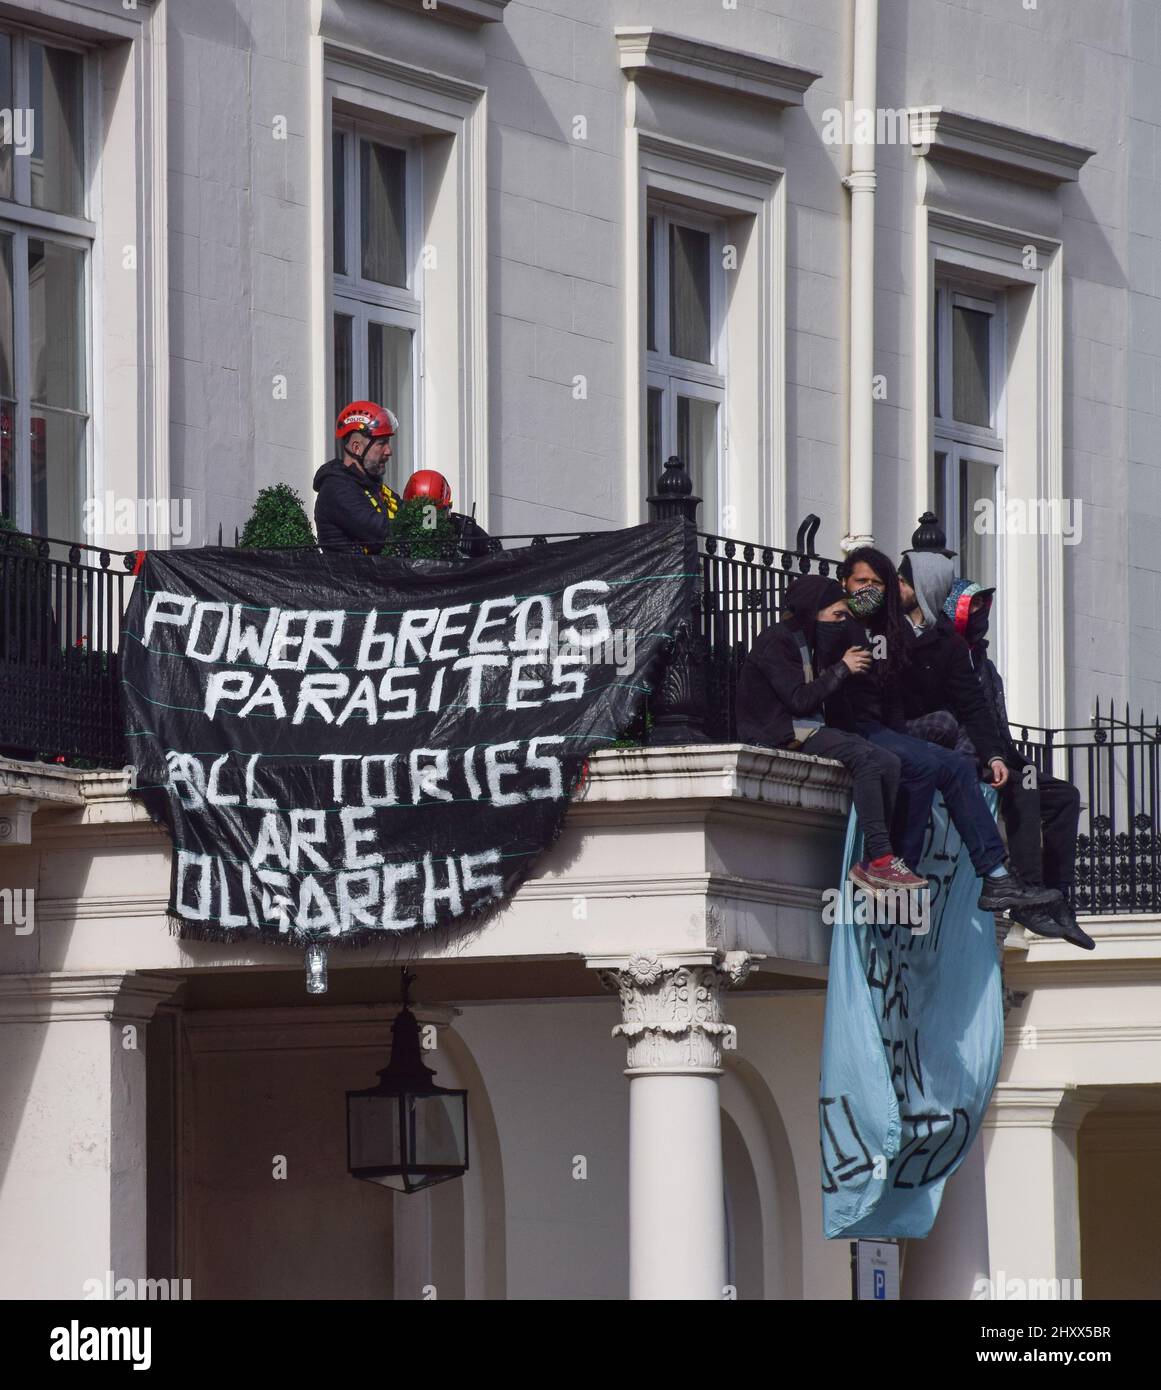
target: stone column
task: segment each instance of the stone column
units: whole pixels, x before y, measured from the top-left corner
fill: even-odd
[[[999,1083],[983,1125],[991,1294],[995,1298],[1021,1296],[1011,1287],[1014,1280],[1023,1281],[1026,1297],[1048,1297],[1043,1281],[1081,1278],[1077,1173],[1077,1131],[1085,1116],[1100,1102],[1101,1091],[1067,1086],[1033,1086]],[[1036,1281],[1037,1295],[1027,1289],[1030,1279]]]
[[[620,994],[623,1020],[612,1032],[627,1039],[630,1094],[630,1298],[721,1300],[726,1282],[724,1207],[719,1090],[722,1049],[735,1046],[735,1028],[722,1019],[721,990],[744,980],[751,961],[745,953],[704,951],[673,955],[641,955],[620,961],[595,961],[606,984]]]
[[[0,1262],[0,1298],[84,1298],[86,1281],[146,1277],[146,1028],[156,1006],[179,988],[179,978],[120,973],[0,975],[0,1043],[6,1063],[0,1074],[0,1222],[10,1250],[23,1252],[21,1258]]]

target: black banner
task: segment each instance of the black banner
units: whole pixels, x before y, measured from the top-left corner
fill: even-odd
[[[692,533],[676,520],[453,562],[215,548],[148,553],[125,617],[122,669],[128,740],[141,798],[170,829],[174,844],[170,907],[186,937],[364,943],[385,935],[484,920],[504,904],[558,833],[588,753],[612,743],[636,717],[676,626],[689,615],[696,556]]]

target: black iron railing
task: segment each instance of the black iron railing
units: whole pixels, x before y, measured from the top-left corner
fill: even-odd
[[[121,618],[127,601],[134,555],[0,530],[0,754],[30,759],[52,758],[87,761],[100,766],[119,766],[126,762],[120,703],[118,656]]]
[[[736,742],[735,698],[739,673],[753,641],[764,628],[780,619],[786,590],[797,577],[807,574],[831,575],[838,563],[813,554],[813,530],[804,535],[815,518],[809,518],[798,533],[801,549],[793,551],[764,547],[698,532],[699,582],[694,608],[698,632],[705,645],[707,668],[704,732],[714,741]]]
[[[1013,725],[1013,738],[1039,771],[1073,783],[1080,792],[1082,806],[1076,870],[1075,907],[1085,913],[1155,913],[1161,910],[1161,841],[1159,761],[1161,757],[1161,722],[1146,723],[1143,712],[1134,722],[1127,707],[1121,719],[1111,706],[1102,713],[1099,700],[1090,725],[1055,730]]]

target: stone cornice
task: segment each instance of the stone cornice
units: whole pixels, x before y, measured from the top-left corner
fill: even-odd
[[[181,978],[132,972],[82,973],[52,972],[43,974],[0,975],[0,1023],[25,1023],[62,1020],[85,1021],[148,1022],[158,1006],[169,998],[183,983]]]
[[[143,807],[129,800],[128,793],[134,783],[135,771],[131,767],[110,771],[77,770],[57,765],[19,761],[0,757],[0,846],[30,844],[32,839],[32,816],[42,810],[82,813],[81,817],[95,822],[149,820]]]
[[[1077,1129],[1085,1116],[1099,1104],[1105,1093],[1105,1088],[1064,1085],[1029,1086],[1010,1083],[999,1083],[995,1089],[989,1109],[983,1121],[983,1129],[1014,1128],[1046,1128],[1059,1131]]]
[[[757,802],[845,816],[849,803],[850,776],[840,763],[796,753],[736,743],[732,744],[701,744],[601,750],[590,759],[590,783],[578,805],[589,803],[703,799],[722,802]]]
[[[1066,987],[1093,985],[1102,986],[1125,985],[1145,986],[1161,983],[1161,959],[1154,956],[1126,955],[1110,959],[1103,958],[1098,945],[1098,951],[1078,960],[1074,949],[1071,958],[1066,958],[1063,950],[1059,959],[1049,961],[1041,959],[1034,964],[1005,959],[1005,970],[1010,984],[1025,991],[1047,986]]]
[[[742,96],[763,101],[779,108],[802,105],[804,93],[822,74],[771,59],[646,26],[618,26],[614,31],[622,71],[631,79],[658,77],[708,87],[731,97]]]
[[[90,802],[125,796],[133,783],[133,770],[129,768],[114,770],[80,770],[52,764],[20,761],[0,756],[0,796],[14,796],[29,797],[42,803],[55,802],[78,806]]]
[[[477,28],[485,24],[502,22],[509,0],[435,0],[425,5],[422,0],[383,0],[383,2],[398,8],[420,13],[430,19],[444,18],[463,26]]]
[[[189,1010],[183,1013],[183,1025],[190,1050],[199,1055],[214,1053],[288,1048],[303,1051],[376,1047],[390,1047],[391,1025],[403,1006],[394,1004],[364,1005],[332,1005],[321,1004],[234,1010]],[[412,1011],[420,1025],[433,1024],[438,1029],[450,1026],[461,1011],[451,1006],[412,1005]]]
[[[933,105],[910,108],[911,144],[930,158],[942,158],[987,172],[1028,182],[1052,185],[1077,181],[1082,168],[1095,152],[1089,148]]]
[[[1120,1045],[1147,1044],[1151,1046],[1161,1041],[1161,1023],[1113,1024],[1096,1020],[1089,1024],[1061,1025],[1015,1024],[1005,1029],[1005,1047],[1019,1048],[1030,1032],[1035,1035],[1036,1046],[1095,1044],[1106,1043]]]

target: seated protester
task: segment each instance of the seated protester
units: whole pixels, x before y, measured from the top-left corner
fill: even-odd
[[[792,584],[785,597],[786,619],[765,629],[755,641],[740,672],[736,706],[739,737],[746,742],[797,750],[840,761],[853,775],[853,796],[868,858],[851,868],[850,879],[868,889],[912,889],[926,886],[928,881],[914,874],[893,850],[887,828],[893,812],[900,776],[899,759],[856,735],[823,726],[823,703],[845,684],[870,668],[871,656],[865,645],[849,644],[844,650],[842,639],[849,636],[843,592],[836,580],[808,575]]]
[[[954,561],[939,551],[917,550],[904,554],[898,570],[901,605],[907,620],[905,631],[910,635],[908,678],[902,688],[903,707],[910,733],[954,748],[960,727],[967,732],[980,763],[989,769],[989,779],[999,790],[1009,778],[1004,756],[1004,742],[982,690],[966,643],[942,609],[955,578]]]
[[[1011,736],[1002,679],[988,655],[987,635],[993,591],[961,578],[953,584],[942,610],[945,618],[965,640],[985,700],[1002,739],[1002,755],[1011,773],[1000,794],[1010,856],[1022,878],[1033,884],[1044,884],[1061,892],[1060,899],[1046,907],[1026,908],[1015,915],[1019,923],[1037,934],[1062,938],[1086,950],[1096,949],[1094,940],[1080,927],[1065,894],[1075,881],[1075,862],[1081,795],[1071,783],[1034,770],[1034,765],[1022,755]],[[974,739],[965,736],[964,746],[974,753]]]
[[[901,705],[910,676],[910,649],[913,639],[907,636],[897,572],[887,556],[872,547],[853,550],[839,569],[852,613],[866,625],[877,670],[856,682],[847,682],[826,706],[827,723],[854,732],[898,756],[903,768],[892,833],[893,842],[906,863],[920,863],[924,838],[935,790],[941,791],[950,816],[983,883],[978,904],[980,911],[998,913],[1035,903],[1044,905],[1058,896],[1054,891],[1026,884],[1006,865],[1003,843],[979,785],[974,762],[953,750],[913,737],[903,731]],[[876,681],[881,688],[874,699],[866,699],[866,689]]]

